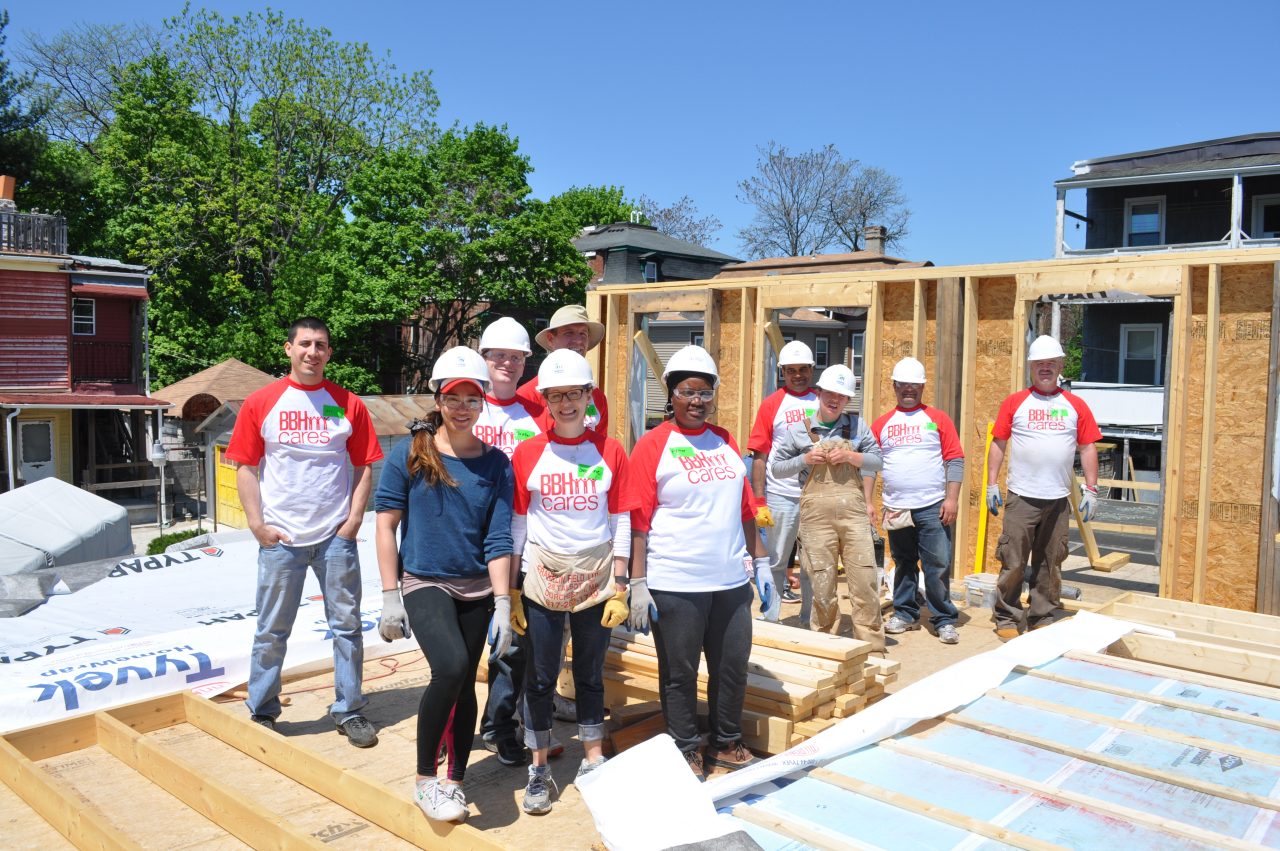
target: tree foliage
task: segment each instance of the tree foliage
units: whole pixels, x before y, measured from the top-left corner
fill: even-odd
[[[649,224],[653,225],[658,231],[674,238],[690,242],[704,247],[714,240],[717,234],[723,227],[722,223],[715,215],[699,216],[696,204],[687,194],[671,204],[664,207],[647,196],[642,195],[639,204]]]
[[[773,141],[759,150],[756,174],[739,182],[739,200],[756,207],[752,222],[738,232],[745,251],[752,257],[815,255],[838,245],[850,250],[860,250],[866,227],[875,224],[886,226],[886,244],[900,248],[908,232],[909,213],[899,179],[876,167],[863,167],[856,159],[847,159],[832,145],[796,154]]]
[[[580,229],[594,225],[606,225],[618,222],[629,222],[635,214],[640,213],[640,223],[649,224],[643,215],[641,202],[627,199],[623,187],[603,186],[573,187],[549,199],[547,203],[558,213],[566,217]]]
[[[9,20],[8,12],[0,9],[0,173],[11,175],[24,175],[32,171],[46,144],[46,138],[37,128],[48,107],[46,101],[33,90],[33,76],[29,74],[17,74],[12,70],[4,49],[7,38],[5,33]]]

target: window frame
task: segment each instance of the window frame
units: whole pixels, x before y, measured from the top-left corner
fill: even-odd
[[[830,335],[815,335],[813,349],[815,363],[814,369],[823,369],[831,364],[830,355]],[[819,352],[819,343],[821,343],[822,353]]]
[[[73,336],[96,336],[96,298],[73,297],[71,307],[71,327]],[[78,324],[86,321],[85,317],[77,315],[77,306],[89,305],[89,315],[87,319],[89,330],[78,330]]]
[[[1125,371],[1125,363],[1129,359],[1128,350],[1128,334],[1132,331],[1154,331],[1155,335],[1154,351],[1152,360],[1154,364],[1154,380],[1151,385],[1143,386],[1161,386],[1163,382],[1161,371],[1163,363],[1162,353],[1163,333],[1163,327],[1161,323],[1120,323],[1120,355],[1118,365],[1118,384],[1133,383],[1126,380]]]
[[[1280,206],[1280,193],[1271,193],[1252,196],[1251,226],[1249,234],[1251,239],[1275,239],[1280,238],[1280,231],[1273,232],[1269,235],[1265,234],[1262,229],[1266,207],[1273,205]]]
[[[1123,240],[1124,247],[1136,247],[1149,248],[1166,245],[1166,195],[1125,198],[1123,229],[1124,227]],[[1158,242],[1153,245],[1134,246],[1131,242],[1132,231],[1131,226],[1134,205],[1157,204],[1157,213],[1159,221]],[[1141,233],[1150,233],[1148,230]]]

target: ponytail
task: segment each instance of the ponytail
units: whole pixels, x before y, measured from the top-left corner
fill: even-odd
[[[429,413],[425,419],[415,419],[409,425],[412,441],[409,452],[408,469],[410,477],[421,473],[429,486],[441,484],[457,488],[457,482],[449,475],[442,458],[435,444],[435,435],[443,420],[442,414],[437,410]]]

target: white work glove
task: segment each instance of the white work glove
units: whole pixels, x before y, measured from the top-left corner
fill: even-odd
[[[400,638],[412,638],[406,611],[403,604],[399,587],[383,591],[383,598],[382,611],[378,624],[378,631],[384,641],[391,642]]]
[[[493,648],[489,661],[493,663],[502,658],[511,646],[513,633],[511,619],[511,596],[503,594],[494,596],[495,608],[489,629],[488,638]]]
[[[1096,516],[1097,510],[1097,486],[1091,487],[1087,485],[1082,485],[1081,495],[1079,503],[1079,509],[1084,522],[1089,522]]]
[[[658,614],[651,595],[647,587],[647,577],[631,579],[629,585],[629,604],[630,614],[628,622],[628,629],[648,635],[651,623],[658,621]]]
[[[776,589],[771,568],[771,559],[767,556],[753,558],[754,578],[756,588],[760,596],[762,619],[769,622],[778,622],[780,614],[781,599]]]
[[[999,485],[995,484],[991,484],[987,486],[986,499],[986,504],[989,511],[993,516],[998,516],[1000,507],[1002,507],[1004,503],[1000,493]]]

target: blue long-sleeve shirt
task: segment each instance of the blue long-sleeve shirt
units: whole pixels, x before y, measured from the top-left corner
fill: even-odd
[[[404,571],[420,577],[468,577],[488,574],[487,561],[514,552],[511,532],[514,477],[511,464],[503,452],[489,446],[481,457],[466,459],[442,456],[447,471],[458,484],[454,487],[439,483],[430,487],[421,473],[410,477],[407,464],[411,438],[396,444],[383,467],[374,500],[375,511],[402,510],[400,556]]]

